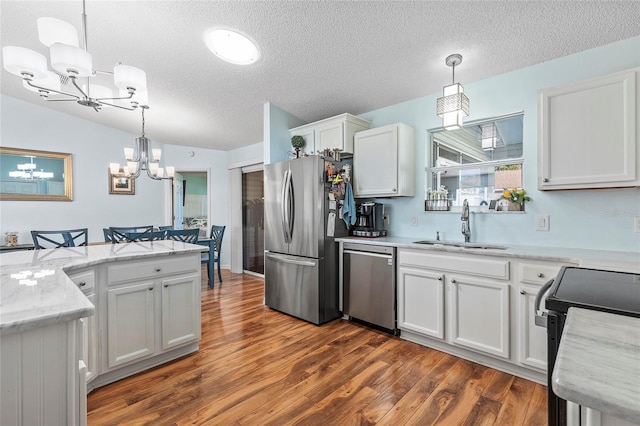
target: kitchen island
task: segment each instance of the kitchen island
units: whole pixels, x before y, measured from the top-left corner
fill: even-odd
[[[0,400],[0,424],[85,424],[87,391],[198,350],[200,335],[200,254],[206,247],[168,240],[162,241],[0,253]]]

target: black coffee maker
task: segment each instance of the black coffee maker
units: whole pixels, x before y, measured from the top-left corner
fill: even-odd
[[[384,230],[384,205],[379,203],[371,202],[365,202],[356,204],[356,221],[353,232],[353,236],[376,237],[386,236],[386,230]]]

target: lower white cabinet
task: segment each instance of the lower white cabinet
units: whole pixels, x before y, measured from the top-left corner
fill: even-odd
[[[86,374],[82,357],[82,332],[80,320],[73,320],[0,336],[0,425],[86,425]]]
[[[509,306],[509,283],[484,280],[462,276],[452,275],[450,279],[451,288],[450,309],[450,332],[451,343],[473,349],[496,356],[509,359],[509,333],[510,329]]]
[[[200,264],[198,255],[183,258],[162,260],[150,260],[117,264],[107,267],[106,317],[107,337],[105,344],[107,363],[104,370],[112,370],[132,363],[136,361],[160,355],[180,346],[198,341],[201,335],[200,276],[199,270]]]
[[[521,285],[518,293],[519,317],[518,335],[519,339],[518,356],[518,361],[522,364],[542,370],[546,371],[547,367],[547,337],[546,328],[535,325],[535,308],[534,304],[537,292],[540,287]],[[541,310],[546,311],[543,306]]]
[[[107,369],[111,369],[138,359],[152,355],[155,351],[155,286],[153,281],[144,282],[120,286],[107,290],[107,325],[108,333],[107,344],[108,362]]]
[[[398,279],[397,285],[398,313],[397,323],[400,329],[409,330],[440,339],[444,339],[445,333],[444,315],[445,309],[444,284],[444,275],[426,270],[399,266],[397,275]]]
[[[640,426],[640,418],[637,423],[633,423],[596,410],[567,401],[567,426]]]

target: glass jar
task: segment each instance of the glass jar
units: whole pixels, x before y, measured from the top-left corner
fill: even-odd
[[[7,231],[5,234],[5,245],[8,246],[12,247],[13,246],[17,246],[18,242],[18,232],[16,231]]]

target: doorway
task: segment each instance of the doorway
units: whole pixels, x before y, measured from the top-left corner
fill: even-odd
[[[264,274],[264,194],[263,175],[262,166],[259,170],[242,170],[242,224],[243,270],[247,272],[262,275]]]
[[[209,220],[209,203],[208,172],[204,171],[176,171],[174,181],[174,191],[173,195],[174,205],[173,223],[174,229],[200,229],[200,238],[208,236]]]

